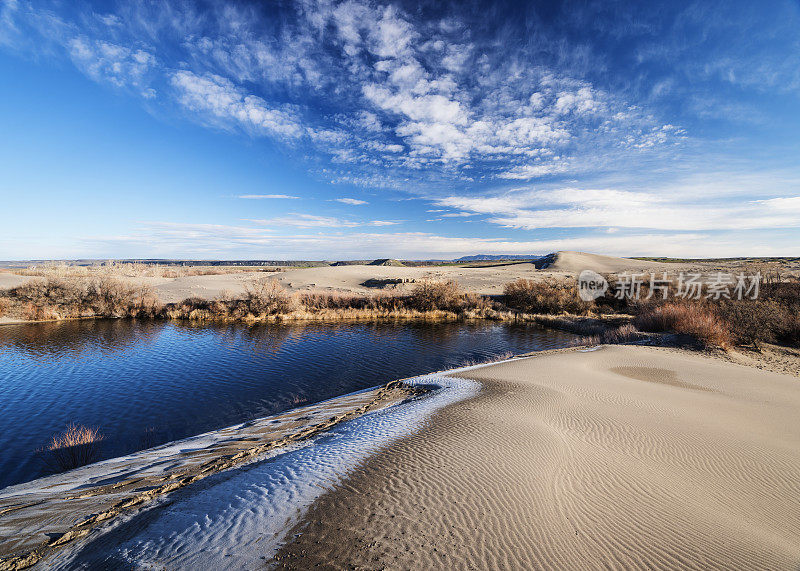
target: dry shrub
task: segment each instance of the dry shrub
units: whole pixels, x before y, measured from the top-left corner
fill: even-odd
[[[465,299],[457,283],[453,280],[443,281],[423,280],[416,284],[408,301],[413,308],[422,311],[446,310],[455,311],[463,308]]]
[[[10,302],[6,298],[0,297],[0,317],[2,317],[8,310],[10,306]]]
[[[138,287],[134,295],[134,302],[132,308],[133,316],[140,317],[157,317],[163,310],[163,305],[155,293],[149,285],[143,285]]]
[[[727,301],[720,304],[719,310],[721,315],[726,322],[737,343],[742,344],[756,344],[760,342],[775,343],[782,343],[796,346],[800,345],[800,313],[797,309],[770,299],[760,300],[743,300]]]
[[[40,452],[42,453],[45,461],[50,467],[59,471],[65,471],[91,463],[98,459],[101,449],[101,444],[105,437],[97,429],[83,426],[72,423],[66,427],[64,431],[53,436]]]
[[[20,306],[22,315],[27,319],[36,320],[70,318],[91,316],[114,317],[156,316],[161,310],[161,305],[149,286],[134,287],[113,279],[104,277],[99,279],[71,279],[51,278],[33,281],[8,291],[7,298]]]
[[[91,282],[89,286],[87,299],[93,307],[97,314],[110,317],[121,317],[126,315],[128,311],[135,303],[135,290],[129,286],[111,278],[103,278],[99,280]]]
[[[522,278],[507,284],[504,289],[505,302],[508,307],[524,313],[557,314],[561,313],[584,314],[592,307],[591,303],[581,300],[578,294],[577,285],[571,282],[552,278],[536,281]]]
[[[719,346],[725,348],[729,347],[733,340],[731,333],[725,323],[720,317],[716,309],[712,305],[701,303],[679,303],[673,302],[653,306],[636,317],[634,323],[637,328],[644,331],[655,332],[671,331],[677,333],[690,335],[705,344]]]
[[[607,330],[599,334],[584,338],[576,342],[576,344],[587,344],[591,345],[606,344],[621,344],[633,342],[641,340],[645,335],[640,332],[633,324],[625,324],[618,327]]]
[[[294,309],[296,305],[292,297],[278,281],[258,279],[245,284],[245,301],[249,312],[253,315],[265,315],[283,314],[288,313]]]
[[[335,292],[324,292],[312,291],[299,293],[299,302],[305,309],[313,311],[332,309],[340,309],[363,308],[370,306],[370,298],[367,296],[358,296],[350,294]]]
[[[62,315],[54,308],[48,305],[36,305],[32,303],[26,303],[22,312],[23,319],[31,321],[40,321],[57,320],[62,318]]]

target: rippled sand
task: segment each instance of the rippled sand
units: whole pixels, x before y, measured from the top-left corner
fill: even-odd
[[[432,568],[728,568],[799,569],[800,553],[800,380],[675,350],[618,346],[591,351],[568,350],[499,364],[460,374],[485,383],[481,395],[439,411],[423,430],[396,443],[366,463],[363,469],[317,501],[294,532],[298,536],[276,556],[281,567]]]
[[[128,517],[141,508],[151,507],[159,501],[185,487],[196,488],[198,482],[214,475],[241,467],[310,440],[344,422],[398,403],[416,391],[397,381],[383,386],[354,393],[312,405],[174,442],[144,451],[82,467],[62,474],[42,478],[0,490],[0,570],[25,568],[38,562],[40,567],[53,565],[48,558],[65,546],[71,547],[85,538],[96,538],[114,520]]]

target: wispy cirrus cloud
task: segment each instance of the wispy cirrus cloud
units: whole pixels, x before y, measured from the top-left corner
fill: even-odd
[[[211,122],[223,126],[233,123],[254,134],[265,134],[275,138],[296,139],[304,133],[301,122],[295,111],[288,106],[274,106],[269,104],[261,97],[250,94],[235,85],[228,79],[217,75],[209,74],[201,76],[189,71],[179,70],[171,74],[170,81],[177,93],[178,101],[186,108],[197,113],[206,114]]]
[[[290,213],[289,215],[276,217],[268,219],[251,220],[266,226],[285,226],[297,228],[339,228],[376,227],[399,225],[399,221],[376,220],[362,221],[351,220],[328,216],[322,216],[303,213]]]
[[[750,234],[746,244],[736,234],[687,232],[677,233],[648,232],[626,233],[594,233],[567,238],[521,240],[451,236],[430,232],[359,232],[345,233],[333,230],[325,233],[277,235],[267,229],[236,226],[198,224],[154,223],[141,223],[135,231],[125,235],[85,237],[81,242],[99,254],[109,248],[155,257],[196,256],[210,258],[225,258],[235,254],[274,259],[368,259],[387,255],[399,258],[451,258],[478,252],[492,254],[541,254],[561,250],[589,251],[613,255],[640,255],[691,256],[702,247],[712,256],[771,255],[787,255],[793,248],[790,240],[777,242],[757,233]]]
[[[21,45],[23,28],[39,34],[39,43],[60,48],[88,77],[166,104],[174,103],[204,124],[311,149],[336,167],[318,171],[335,183],[347,176],[352,181],[374,180],[378,170],[396,182],[411,177],[419,182],[441,179],[470,180],[477,176],[521,180],[568,172],[570,163],[563,158],[585,143],[619,149],[638,149],[679,142],[654,117],[617,95],[578,77],[578,70],[558,67],[554,58],[540,58],[534,65],[523,41],[497,45],[496,38],[476,36],[458,14],[432,21],[398,8],[359,0],[343,2],[309,0],[274,8],[281,17],[273,19],[253,4],[222,4],[202,7],[165,1],[159,10],[150,5],[124,4],[102,14],[79,2],[70,9],[42,0],[29,3],[5,2],[1,21],[6,43]]]
[[[339,202],[343,204],[350,205],[365,205],[369,203],[363,200],[344,197],[346,198],[337,198],[332,200]]]
[[[243,199],[253,200],[276,199],[284,199],[295,200],[300,199],[300,197],[291,195],[281,194],[247,194],[243,195],[239,195],[238,198]]]
[[[775,173],[767,173],[763,179],[748,177],[741,179],[726,177],[705,185],[696,180],[645,190],[632,191],[609,188],[554,187],[546,190],[522,189],[493,196],[448,196],[434,201],[436,205],[489,216],[486,220],[497,225],[528,230],[551,228],[640,228],[675,231],[720,230],[740,230],[800,227],[800,179],[776,180]],[[771,192],[795,193],[789,196],[758,198]],[[738,197],[731,193],[731,188],[738,189]]]
[[[545,239],[559,232],[597,232],[598,244],[614,247],[632,234],[658,237],[646,242],[664,253],[657,241],[671,234],[797,228],[796,106],[800,92],[798,28],[800,13],[792,2],[771,0],[763,7],[740,2],[657,2],[647,11],[622,3],[562,3],[543,10],[538,2],[486,10],[462,3],[445,4],[436,10],[364,0],[300,0],[266,4],[248,1],[191,3],[177,1],[97,3],[50,0],[0,0],[0,48],[28,59],[70,65],[113,95],[121,92],[172,128],[177,118],[222,131],[219,141],[241,141],[263,153],[264,173],[278,162],[290,162],[300,183],[287,188],[315,187],[298,195],[240,194],[242,200],[317,199],[322,208],[313,214],[272,211],[268,223],[278,229],[353,230],[400,224],[384,218],[381,201],[413,197],[421,202],[395,203],[406,228],[429,219],[451,229],[467,223],[510,236],[538,237],[542,240],[496,241],[487,245],[556,244]],[[410,242],[439,252],[433,238],[397,232]],[[363,221],[342,216],[333,203],[357,206]],[[429,204],[435,219],[417,208]]]

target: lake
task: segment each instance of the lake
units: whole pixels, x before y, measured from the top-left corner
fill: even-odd
[[[184,322],[125,320],[87,320],[70,322],[1,326],[0,336],[0,488],[44,475],[44,466],[35,451],[71,422],[99,428],[104,435],[102,458],[107,458],[294,408],[391,381],[488,359],[508,352],[517,353],[567,346],[575,336],[531,325],[486,322],[424,323],[307,323],[247,326],[242,324],[196,325]]]

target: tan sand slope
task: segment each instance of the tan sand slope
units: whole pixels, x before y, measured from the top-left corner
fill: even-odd
[[[800,557],[800,384],[797,379],[674,350],[614,345],[589,352],[572,350],[512,361],[472,371],[467,375],[486,384],[482,395],[440,411],[421,433],[393,444],[339,488],[322,497],[295,531],[300,534],[277,555],[279,568],[308,568],[318,563],[339,568],[550,569],[652,568],[799,569]]]
[[[13,288],[23,284],[30,280],[31,278],[24,276],[17,275],[13,273],[6,271],[0,271],[0,290]]]
[[[276,279],[291,291],[315,290],[354,293],[366,293],[377,291],[361,284],[370,279],[398,278],[417,281],[426,279],[443,280],[454,279],[466,290],[482,294],[501,294],[505,284],[521,277],[534,278],[543,274],[531,264],[515,264],[506,266],[478,268],[466,268],[453,266],[431,267],[410,267],[355,265],[302,268],[289,268],[277,273],[251,272],[228,274],[190,276],[173,278],[155,277],[117,278],[129,283],[150,285],[163,303],[179,302],[189,297],[211,299],[226,292],[235,295],[241,295],[245,290],[247,283],[255,279]],[[15,287],[31,280],[43,278],[19,276],[11,274],[0,273],[0,289]],[[399,291],[406,291],[413,286],[413,281],[400,286]]]
[[[561,251],[554,254],[554,261],[547,265],[545,269],[555,271],[577,274],[586,269],[594,270],[599,273],[619,273],[627,271],[674,271],[677,264],[653,262],[572,251]]]

